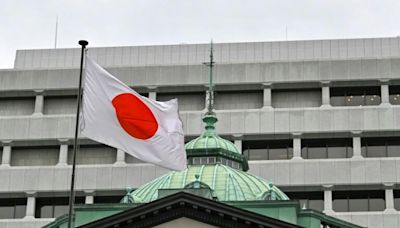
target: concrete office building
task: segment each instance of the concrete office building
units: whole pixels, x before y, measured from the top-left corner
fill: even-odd
[[[400,227],[400,84],[400,37],[389,38],[270,42],[215,44],[215,90],[215,111],[219,120],[217,127],[220,135],[231,140],[249,159],[249,172],[273,182],[292,199],[299,199],[304,207],[323,211],[329,215],[367,227]],[[0,176],[0,227],[41,227],[67,211],[70,176],[70,166],[74,120],[80,49],[25,50],[17,51],[14,69],[0,70],[0,153],[1,157]],[[185,45],[97,48],[89,48],[89,55],[113,74],[142,94],[158,100],[178,98],[187,141],[197,137],[203,130],[201,118],[205,110],[208,70],[202,63],[208,61],[209,44]],[[165,169],[142,163],[121,151],[83,139],[78,161],[76,202],[84,204],[118,202],[125,194],[127,186],[136,188],[165,173]]]

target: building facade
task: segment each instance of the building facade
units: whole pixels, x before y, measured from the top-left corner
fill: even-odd
[[[366,227],[400,227],[400,61],[400,37],[390,38],[241,43],[215,44],[215,112],[219,120],[217,127],[220,135],[232,141],[249,160],[249,172],[271,181],[293,199],[298,199],[304,207],[322,211],[329,215]],[[71,167],[70,165],[80,56],[80,49],[17,50],[14,69],[0,70],[0,139],[1,143],[0,190],[0,227],[41,227],[67,211]],[[146,96],[159,100],[178,98],[187,142],[199,135],[203,128],[200,120],[206,107],[207,95],[208,70],[202,63],[208,61],[208,44],[90,48],[87,54],[124,82]],[[164,169],[143,163],[120,151],[82,138],[78,159],[76,204],[110,203],[119,201],[125,193],[126,187],[136,188],[168,171]]]

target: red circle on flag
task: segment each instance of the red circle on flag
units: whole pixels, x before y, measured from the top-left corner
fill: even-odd
[[[124,93],[118,95],[113,98],[112,103],[115,109],[118,120],[122,128],[131,136],[135,138],[145,140],[151,138],[156,132],[158,128],[158,124],[156,119],[153,113],[147,105],[139,98],[133,94],[129,93]]]

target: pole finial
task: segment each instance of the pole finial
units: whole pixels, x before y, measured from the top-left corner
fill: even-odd
[[[86,47],[88,45],[88,41],[84,40],[79,40],[78,44],[79,42],[79,46],[80,44],[83,48]]]

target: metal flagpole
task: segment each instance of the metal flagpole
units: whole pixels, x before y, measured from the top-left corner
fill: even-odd
[[[77,145],[79,126],[79,117],[81,100],[82,88],[82,82],[83,66],[85,51],[85,49],[88,44],[89,43],[85,40],[81,40],[77,43],[82,46],[81,53],[80,73],[78,89],[77,106],[76,118],[75,131],[74,141],[73,154],[72,170],[71,179],[71,185],[69,199],[69,203],[68,224],[68,228],[72,228],[74,215],[73,211],[75,195],[74,187],[75,181],[75,173],[76,159],[77,149],[78,143]]]

